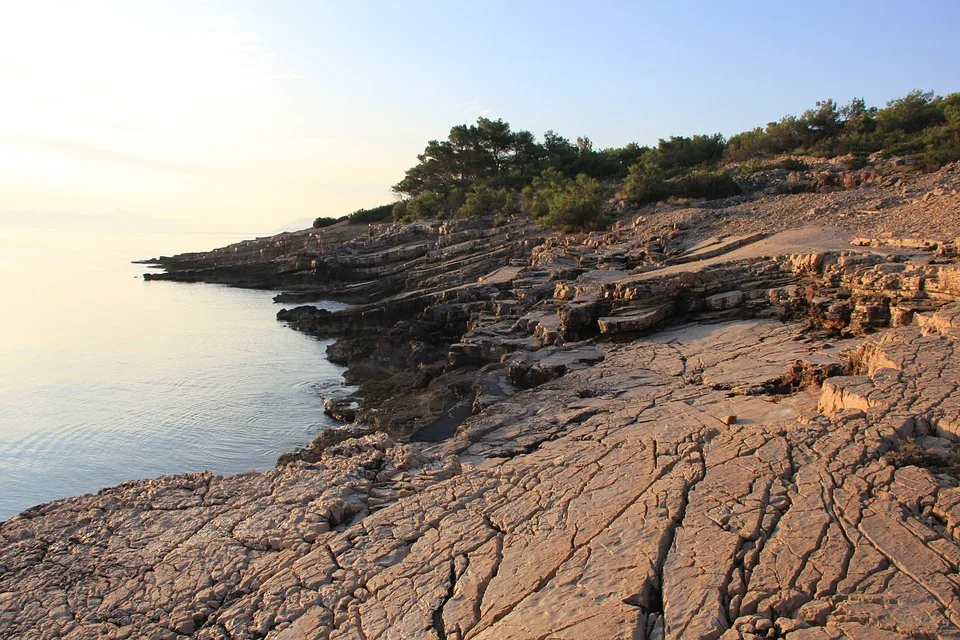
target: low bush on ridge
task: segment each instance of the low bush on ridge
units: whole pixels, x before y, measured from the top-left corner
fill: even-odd
[[[394,205],[391,203],[368,209],[362,208],[355,211],[347,216],[349,220],[352,224],[367,224],[372,223],[387,222],[392,219],[392,213]]]
[[[327,227],[339,222],[344,218],[333,218],[322,216],[317,218],[312,222],[312,227],[318,229]]]
[[[563,231],[588,231],[605,229],[609,223],[602,211],[602,190],[599,181],[584,174],[579,174],[574,178],[565,178],[557,169],[547,169],[524,190],[524,196],[527,202],[527,209],[532,218],[544,226]]]
[[[639,163],[632,167],[624,186],[623,194],[638,204],[642,204],[674,198],[689,198],[718,199],[741,194],[742,190],[734,179],[727,173],[720,171],[699,170],[673,178],[665,179],[662,172],[658,167]]]

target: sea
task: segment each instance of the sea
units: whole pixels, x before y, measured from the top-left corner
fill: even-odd
[[[322,394],[343,392],[342,370],[325,359],[327,344],[277,323],[273,292],[232,288],[220,285],[143,281],[146,266],[130,263],[134,260],[225,246],[254,234],[120,233],[0,229],[0,521],[32,506],[58,498],[92,492],[128,480],[204,470],[227,474],[272,468],[280,454],[309,443],[319,432],[335,425],[323,412]],[[317,303],[334,310],[338,303]]]

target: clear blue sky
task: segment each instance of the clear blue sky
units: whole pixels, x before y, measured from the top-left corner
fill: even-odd
[[[818,99],[863,97],[877,107],[918,87],[942,94],[960,91],[960,1],[763,3],[757,2],[376,2],[252,1],[142,3],[105,0],[79,4],[65,0],[0,7],[0,74],[13,73],[9,100],[0,110],[0,197],[17,210],[99,212],[120,208],[159,216],[180,216],[221,228],[226,219],[264,228],[298,217],[339,214],[391,200],[389,185],[399,180],[430,138],[444,138],[452,125],[475,121],[479,115],[502,119],[539,135],[550,128],[567,137],[589,136],[597,147],[655,143],[659,137],[719,132],[729,135],[813,106]]]
[[[648,144],[665,135],[710,132],[734,133],[813,106],[817,99],[832,97],[843,102],[858,95],[875,105],[919,87],[947,93],[960,90],[960,2],[873,2],[430,2],[328,3],[249,3],[244,8],[290,64],[316,74],[317,82],[388,122],[407,121],[398,134],[420,133],[435,136],[481,109],[539,134],[549,127],[569,137],[587,133],[602,147],[634,140]]]

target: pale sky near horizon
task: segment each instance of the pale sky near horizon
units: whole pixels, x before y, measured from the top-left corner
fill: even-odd
[[[662,136],[720,132],[729,135],[808,108],[827,96],[844,103],[857,95],[878,106],[917,87],[943,94],[960,91],[960,3],[950,1],[761,3],[757,2],[480,2],[186,2],[0,0],[0,214],[22,212],[81,215],[121,211],[157,218],[194,230],[272,230],[294,219],[333,216],[393,200],[390,190],[430,139],[443,138],[454,124],[474,122],[479,115],[502,119],[539,135],[550,128],[569,138],[588,135],[598,147],[654,143]]]

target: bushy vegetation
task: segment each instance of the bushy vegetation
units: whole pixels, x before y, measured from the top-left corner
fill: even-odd
[[[559,228],[595,228],[599,222],[600,196],[600,181],[621,181],[627,174],[629,167],[650,149],[633,144],[620,148],[596,150],[589,138],[580,137],[574,143],[552,131],[546,131],[542,144],[530,131],[513,131],[505,121],[479,118],[475,125],[459,125],[452,128],[447,139],[430,141],[416,164],[393,189],[402,199],[393,207],[393,219],[405,221],[426,218],[445,218],[488,215],[504,217],[535,209],[540,212],[548,201],[550,213],[536,216],[542,223]],[[538,205],[531,205],[531,199],[537,199]],[[589,211],[596,200],[596,211]]]
[[[474,185],[466,195],[464,203],[459,209],[460,215],[473,216],[490,216],[500,214],[516,214],[522,210],[519,193],[505,187],[493,188],[483,183],[479,183]]]
[[[347,216],[350,222],[354,224],[365,224],[383,222],[391,220],[394,205],[391,203],[368,209],[361,208],[353,212]]]
[[[856,158],[865,158],[870,154],[879,152],[886,156],[897,155],[911,157],[923,170],[934,170],[946,163],[960,159],[960,92],[942,98],[930,92],[915,90],[903,97],[889,101],[885,108],[867,107],[863,99],[855,98],[848,105],[838,106],[832,99],[818,102],[815,109],[806,110],[801,116],[787,116],[780,120],[730,138],[725,153],[726,159],[740,161],[789,153],[804,154],[815,157],[832,157],[851,154]]]
[[[457,209],[465,203],[466,194],[479,184],[495,190],[502,188],[517,190],[529,185],[545,169],[554,169],[571,179],[581,173],[600,180],[616,180],[624,177],[630,164],[636,161],[646,149],[633,144],[622,148],[595,150],[589,138],[581,137],[573,143],[552,131],[546,131],[542,145],[530,131],[513,131],[507,122],[480,117],[475,125],[459,125],[452,128],[446,141],[432,140],[418,157],[418,164],[406,171],[405,177],[392,188],[399,196],[413,198],[429,190]]]
[[[530,216],[545,226],[564,231],[589,230],[599,230],[605,228],[608,223],[601,210],[602,198],[602,189],[598,180],[582,173],[573,178],[567,178],[557,169],[551,167],[546,169],[523,191]]]
[[[335,224],[344,218],[333,218],[322,216],[317,218],[313,221],[312,226],[314,228],[324,228]]]
[[[792,171],[806,171],[810,169],[810,165],[804,161],[793,157],[789,157],[778,161],[767,161],[758,158],[744,161],[740,163],[738,169],[740,174],[745,175],[750,175],[761,171],[774,170],[778,169]]]
[[[622,147],[599,149],[585,136],[572,141],[552,131],[546,131],[541,142],[529,130],[514,131],[507,122],[480,117],[475,124],[454,126],[445,140],[431,140],[401,181],[392,187],[399,202],[350,213],[350,223],[486,216],[499,225],[524,212],[545,225],[564,230],[592,230],[607,224],[603,212],[604,195],[622,182],[621,193],[639,204],[668,199],[719,199],[739,194],[741,190],[725,163],[738,162],[740,176],[771,169],[807,171],[810,164],[796,157],[777,159],[784,155],[818,158],[844,156],[843,163],[850,170],[864,166],[872,154],[909,156],[920,170],[933,170],[960,158],[960,92],[941,97],[930,92],[914,91],[879,108],[869,107],[859,97],[842,106],[830,99],[818,102],[813,108],[726,139],[720,134],[669,137],[650,147],[631,143]]]
[[[742,190],[735,180],[727,173],[720,171],[701,170],[667,181],[668,195],[683,198],[708,199],[720,199],[742,194]]]
[[[700,169],[667,179],[663,170],[654,163],[642,162],[632,166],[625,182],[623,193],[639,204],[654,202],[670,198],[695,198],[716,199],[739,195],[741,191],[740,187],[730,175],[722,171]]]

